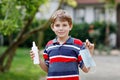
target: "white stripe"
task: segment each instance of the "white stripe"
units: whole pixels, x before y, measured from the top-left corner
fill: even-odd
[[[51,46],[46,49],[47,50],[57,47],[61,46],[59,45],[55,45],[57,46]]]
[[[50,57],[50,59],[59,57],[64,58],[69,58],[78,59],[75,57],[67,56],[59,55],[58,56],[54,56]]]
[[[80,50],[80,48],[72,45],[62,45],[64,46],[74,48],[78,50]]]
[[[47,60],[45,61],[49,63],[49,61]]]
[[[46,78],[61,78],[72,77],[78,77],[80,75],[69,75],[65,76],[51,76]]]
[[[74,48],[78,50],[80,50],[80,48],[72,45],[54,45],[56,46],[51,46],[46,49],[47,50],[57,47],[63,46],[68,47]]]
[[[43,54],[47,54],[48,55],[47,53],[43,53]]]

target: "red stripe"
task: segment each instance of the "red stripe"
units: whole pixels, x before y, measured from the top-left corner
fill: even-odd
[[[77,75],[76,77],[72,77],[60,78],[47,78],[47,80],[79,80],[79,77]]]
[[[78,58],[78,62],[82,61],[82,58],[79,54]]]
[[[58,57],[50,59],[50,63],[57,62],[74,62],[78,61],[74,58],[67,58]]]
[[[47,44],[46,46],[48,46],[52,44],[53,44],[53,40],[50,40]]]
[[[47,54],[43,54],[44,59],[48,59],[48,55]]]
[[[74,44],[76,44],[80,46],[82,46],[82,44],[83,44],[81,40],[77,39],[74,39]]]

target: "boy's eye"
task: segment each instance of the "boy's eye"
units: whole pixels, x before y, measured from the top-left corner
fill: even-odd
[[[61,25],[57,24],[54,26],[58,27]]]
[[[63,24],[63,26],[67,26],[67,24]]]

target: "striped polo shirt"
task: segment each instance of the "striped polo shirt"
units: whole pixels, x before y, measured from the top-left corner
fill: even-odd
[[[46,64],[48,67],[48,75],[47,80],[79,80],[79,72],[78,67],[82,68],[83,64],[83,61],[79,52],[80,50],[85,48],[82,41],[78,39],[70,37],[69,38],[64,44],[61,45],[61,43],[60,45],[56,38],[52,40],[50,40],[47,44],[45,49],[44,52],[43,56]]]

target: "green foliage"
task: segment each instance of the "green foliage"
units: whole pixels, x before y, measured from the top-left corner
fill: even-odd
[[[116,0],[104,0],[106,4],[105,7],[110,9],[111,8],[115,8],[116,4]]]
[[[76,0],[64,0],[64,2],[65,2],[69,5],[73,7],[76,7],[77,5],[77,4]]]
[[[70,35],[74,37],[82,40],[83,41],[85,41],[88,37],[89,39],[88,32],[89,26],[88,28],[89,24],[85,23],[81,23],[83,24],[75,24],[73,25],[73,29],[71,30]]]
[[[0,74],[0,80],[39,80],[41,76],[42,77],[46,75],[46,73],[42,70],[41,69],[38,65],[34,65],[30,57],[29,52],[30,49],[24,48],[18,48],[17,52],[15,53],[17,53],[16,56],[15,56],[13,61],[12,64],[11,68],[9,72],[1,73]],[[4,47],[0,47],[0,50],[5,50],[5,48]]]
[[[100,34],[99,36],[95,38],[96,40],[96,42],[95,43],[99,45],[100,44],[104,45],[105,39],[106,30],[107,24],[105,22],[101,23],[97,22],[93,22],[95,23],[91,23],[95,26],[94,28],[95,30],[99,30]],[[116,33],[117,27],[117,25],[116,24],[112,24],[112,22],[109,26],[110,31],[109,29],[110,33]]]
[[[42,5],[42,4],[47,2],[49,0],[1,0],[0,5],[0,33],[4,34],[5,35],[9,35],[15,33],[13,32],[17,32],[21,30],[21,28],[23,28],[25,24],[26,21],[33,16],[38,9],[38,7]]]
[[[0,18],[0,24],[1,28],[0,29],[1,33],[3,33],[5,35],[9,35],[14,31],[20,26],[21,26],[21,21],[22,23],[21,18],[20,16],[21,16],[18,12],[18,11],[15,6],[17,5],[13,2],[15,1],[11,2],[8,0],[9,1],[3,0],[1,4],[1,12],[2,18]],[[19,22],[19,26],[18,24]]]
[[[5,35],[9,35],[12,34],[10,33],[14,31],[14,32],[18,30],[19,30],[18,25],[14,24],[14,26],[12,21],[7,19],[8,20],[2,21],[0,21],[1,28],[0,26],[1,33],[3,33]]]

